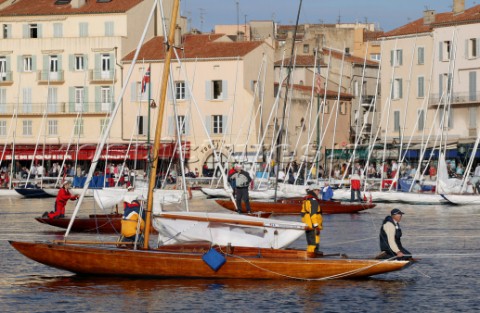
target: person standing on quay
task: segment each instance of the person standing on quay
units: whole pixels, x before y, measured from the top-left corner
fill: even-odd
[[[354,202],[356,197],[357,197],[359,202],[361,202],[362,201],[360,191],[361,187],[361,183],[359,174],[355,171],[353,175],[352,174],[350,183],[351,191],[351,202]]]
[[[229,177],[229,182],[234,180],[235,188],[235,196],[237,211],[240,215],[242,212],[242,199],[245,203],[247,213],[251,213],[251,208],[249,202],[249,185],[252,180],[248,172],[244,171],[242,165],[236,164],[234,168],[236,172]]]

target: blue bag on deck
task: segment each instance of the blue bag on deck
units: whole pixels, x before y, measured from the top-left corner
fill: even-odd
[[[216,271],[226,262],[226,258],[223,255],[212,248],[206,253],[202,256],[203,261],[213,270]]]

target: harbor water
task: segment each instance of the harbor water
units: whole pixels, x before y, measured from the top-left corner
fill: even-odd
[[[379,204],[373,209],[357,214],[324,216],[324,226],[321,236],[321,250],[325,253],[344,253],[351,257],[374,257],[378,252],[378,232],[383,219],[393,208],[398,207],[406,213],[402,220],[403,244],[419,261],[404,270],[361,280],[311,281],[288,280],[274,281],[249,280],[157,279],[135,279],[86,276],[79,276],[36,263],[21,255],[9,245],[8,240],[38,240],[63,238],[63,231],[37,222],[34,218],[53,208],[54,199],[24,199],[2,198],[0,213],[0,312],[252,312],[406,312],[410,311],[427,312],[468,312],[479,311],[480,303],[478,292],[480,287],[478,265],[480,261],[480,208],[472,206]],[[192,210],[210,208],[221,210],[212,200],[197,200],[190,203]],[[84,205],[88,210],[78,214],[101,213],[90,199]],[[294,247],[304,248],[306,243],[303,237],[294,243]],[[68,203],[67,214],[72,212],[73,203]],[[300,220],[296,215],[281,219]],[[92,234],[87,236],[93,239],[100,235]]]

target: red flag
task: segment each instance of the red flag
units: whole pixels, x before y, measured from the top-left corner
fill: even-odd
[[[150,84],[150,65],[149,67],[145,73],[142,79],[142,84],[141,93],[145,93],[146,89],[146,86],[149,82]]]
[[[315,76],[315,89],[316,93],[320,93],[322,89],[322,78],[320,74],[315,74],[316,78]]]

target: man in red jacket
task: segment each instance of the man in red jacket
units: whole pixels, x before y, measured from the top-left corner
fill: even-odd
[[[61,218],[65,217],[65,207],[69,199],[70,200],[77,200],[79,197],[76,195],[72,195],[69,190],[71,188],[71,184],[69,181],[65,181],[62,186],[57,195],[55,203],[55,211],[51,211],[50,213],[46,212],[44,213],[42,217],[47,217],[51,219],[57,218]]]

